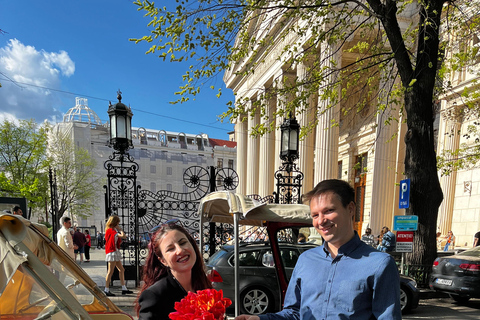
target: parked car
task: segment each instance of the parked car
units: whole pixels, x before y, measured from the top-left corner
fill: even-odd
[[[0,213],[0,319],[87,319],[101,320],[105,319],[134,320],[131,316],[123,312],[115,305],[75,261],[49,238],[47,227],[43,225],[33,223],[21,217],[8,214]]]
[[[244,314],[250,314],[255,315],[279,311],[281,307],[279,287],[271,250],[269,243],[242,243],[239,252],[239,272],[240,312]],[[231,299],[235,304],[234,279],[234,247],[229,245],[223,247],[207,261],[208,275],[216,289],[221,289],[226,297]],[[417,307],[419,302],[419,293],[416,282],[413,278],[400,274],[400,296],[402,312],[405,313]],[[280,253],[288,279],[290,278],[297,260],[301,253],[318,245],[307,243],[301,244],[283,243],[279,242]]]
[[[261,314],[269,312],[277,311],[281,309],[280,295],[277,276],[275,271],[271,249],[269,242],[254,242],[250,243],[241,243],[239,253],[240,271],[239,284],[240,300],[241,298],[240,311],[243,314]],[[207,274],[214,284],[214,288],[218,290],[221,289],[226,297],[232,299],[232,309],[234,306],[235,301],[234,282],[234,246],[230,245],[226,245],[209,258],[207,265]],[[303,244],[279,243],[281,257],[284,264],[287,277],[290,278],[297,260],[301,253],[318,245],[312,244]]]
[[[480,246],[459,253],[437,258],[434,262],[430,278],[429,285],[431,289],[449,294],[456,302],[465,303],[471,298],[480,298]]]

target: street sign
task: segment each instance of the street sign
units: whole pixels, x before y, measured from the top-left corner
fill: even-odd
[[[401,216],[394,216],[394,223],[393,230],[396,231],[416,231],[418,228],[418,216],[414,215],[403,215]]]
[[[413,241],[414,235],[413,231],[397,231],[396,240],[396,252],[413,252]]]
[[[399,208],[409,208],[410,187],[410,179],[400,180],[400,185],[399,204]]]

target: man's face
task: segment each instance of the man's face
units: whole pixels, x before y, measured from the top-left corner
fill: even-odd
[[[65,228],[69,229],[70,228],[72,223],[70,219],[69,221],[67,221],[63,223],[65,227]]]
[[[20,209],[16,210],[18,211],[14,211],[14,214],[17,215],[23,215],[23,211]]]
[[[353,225],[353,218],[355,211],[355,206],[353,202],[344,207],[341,202],[339,196],[333,192],[327,192],[317,197],[313,198],[310,202],[310,208],[313,221],[313,225],[323,238],[327,242],[338,248],[350,240],[354,236]]]

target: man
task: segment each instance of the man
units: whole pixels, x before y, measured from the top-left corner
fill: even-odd
[[[277,313],[257,316],[240,315],[236,320],[280,319],[325,320],[339,319],[362,320],[367,319],[392,320],[401,319],[399,274],[394,259],[388,254],[380,252],[361,241],[353,225],[355,213],[354,190],[347,182],[333,179],[323,181],[303,197],[310,206],[313,225],[324,239],[323,245],[305,252],[300,256],[292,274],[285,298],[283,310]]]
[[[480,246],[480,232],[479,230],[476,234],[475,232],[474,239],[473,247]]]
[[[73,240],[74,244],[78,247],[74,251],[74,258],[76,262],[77,260],[77,254],[79,254],[80,258],[80,262],[78,263],[82,264],[84,260],[83,258],[84,252],[84,247],[86,242],[86,238],[79,228],[75,227],[74,226],[74,231]]]
[[[99,231],[97,231],[97,249],[102,249],[103,247],[103,237],[101,232]]]
[[[395,250],[396,246],[396,238],[394,233],[390,231],[388,227],[384,226],[382,229],[380,237],[381,237],[381,242],[377,248],[377,250],[384,252],[391,252]]]
[[[57,243],[73,260],[74,258],[74,245],[72,237],[69,228],[70,230],[71,224],[71,219],[68,217],[63,217],[60,219],[60,223],[62,226],[57,233]]]
[[[23,216],[23,212],[21,208],[18,206],[14,206],[13,209],[13,213],[14,215],[18,215]]]
[[[365,234],[361,236],[363,237],[360,239],[368,245],[374,247],[375,245],[374,237],[371,233],[371,228],[366,228],[365,230]]]

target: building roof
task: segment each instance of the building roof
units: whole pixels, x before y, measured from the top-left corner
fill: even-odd
[[[210,145],[213,147],[217,146],[221,146],[221,147],[225,146],[231,148],[235,148],[237,145],[238,144],[234,141],[232,141],[226,140],[209,138]]]

